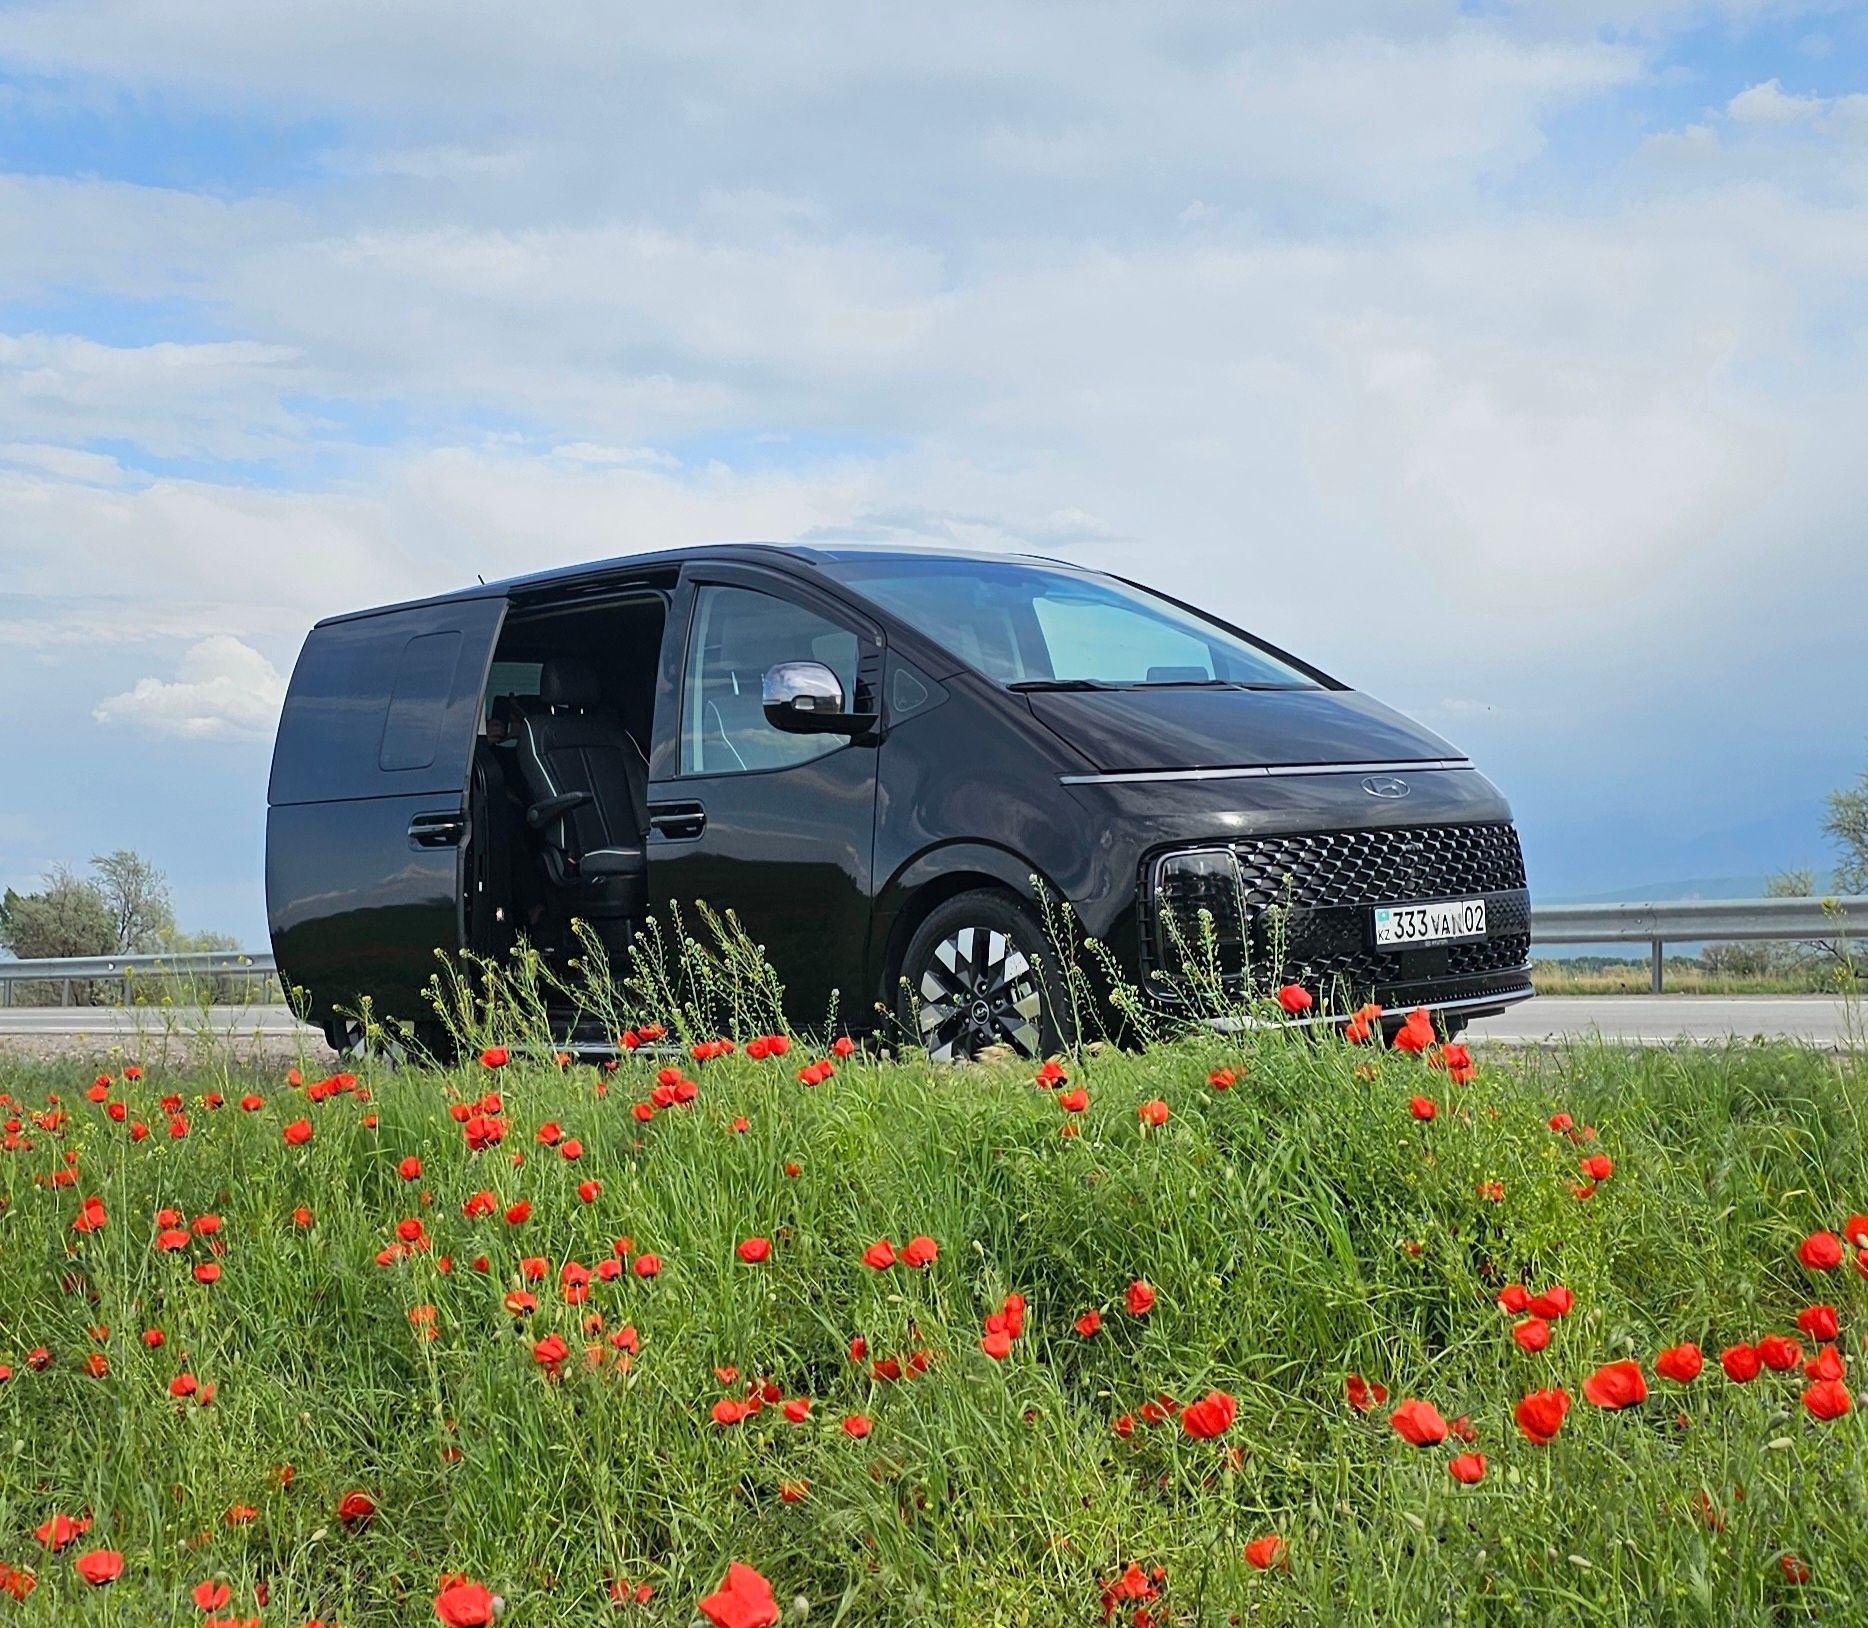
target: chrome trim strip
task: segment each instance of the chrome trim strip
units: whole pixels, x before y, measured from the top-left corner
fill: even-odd
[[[1233,1033],[1260,1028],[1305,1028],[1320,1025],[1334,1026],[1348,1021],[1349,1014],[1323,1014],[1315,1017],[1278,1019],[1262,1021],[1246,1016],[1223,1016],[1200,1019],[1204,1026],[1219,1032]],[[1455,1011],[1474,1008],[1501,1009],[1534,997],[1535,989],[1528,983],[1518,989],[1495,994],[1414,1003],[1408,1010],[1418,1007],[1430,1011]]]
[[[1383,762],[1311,764],[1114,772],[1059,775],[1061,785],[1165,782],[1268,778],[1294,776],[1422,772],[1458,770],[1471,771],[1474,766],[1467,758],[1402,762]]]

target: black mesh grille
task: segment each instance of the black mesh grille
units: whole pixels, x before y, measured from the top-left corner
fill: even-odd
[[[1459,985],[1459,994],[1489,992],[1526,981],[1496,976],[1526,966],[1530,955],[1529,903],[1516,829],[1505,823],[1343,831],[1250,838],[1231,845],[1241,870],[1247,941],[1243,958],[1236,944],[1221,959],[1229,976],[1248,971],[1259,991],[1293,980],[1327,997],[1343,992],[1353,1000],[1403,991],[1422,999],[1438,985]],[[1390,951],[1372,947],[1367,905],[1478,896],[1486,897],[1488,937],[1481,941]],[[1179,954],[1164,931],[1154,947],[1161,967],[1174,966]]]
[[[1526,881],[1518,837],[1512,824],[1500,823],[1356,830],[1247,839],[1231,845],[1241,865],[1248,912],[1279,904],[1298,909],[1422,900],[1523,889]]]

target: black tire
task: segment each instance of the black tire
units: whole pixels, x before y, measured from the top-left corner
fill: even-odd
[[[1005,1044],[1024,1057],[1043,1058],[1064,1048],[1072,1031],[1069,1005],[1055,971],[1056,955],[1037,916],[1011,893],[982,888],[960,894],[935,907],[912,936],[903,956],[897,987],[897,1013],[910,1041],[921,1044],[935,1061],[967,1061],[988,1045]]]

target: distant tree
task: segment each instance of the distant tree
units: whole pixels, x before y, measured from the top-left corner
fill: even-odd
[[[1807,898],[1814,894],[1814,872],[1808,868],[1794,868],[1775,873],[1766,879],[1765,893],[1767,897],[1780,898]]]
[[[175,933],[175,920],[165,875],[152,863],[132,850],[121,849],[92,857],[91,864],[97,884],[114,920],[115,953],[150,953],[162,947],[164,940]]]
[[[1837,891],[1853,896],[1868,893],[1868,770],[1864,770],[1855,786],[1831,792],[1828,799],[1829,813],[1824,824],[1825,832],[1834,840],[1842,853],[1835,871]]]
[[[117,922],[102,887],[92,879],[78,876],[62,864],[46,874],[42,891],[23,895],[9,888],[0,902],[0,945],[22,959],[107,955],[117,951]]]

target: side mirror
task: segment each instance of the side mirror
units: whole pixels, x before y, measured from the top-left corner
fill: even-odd
[[[778,662],[765,673],[761,686],[765,719],[775,729],[790,733],[861,734],[875,724],[874,715],[850,713],[839,678],[829,667],[816,661]]]

